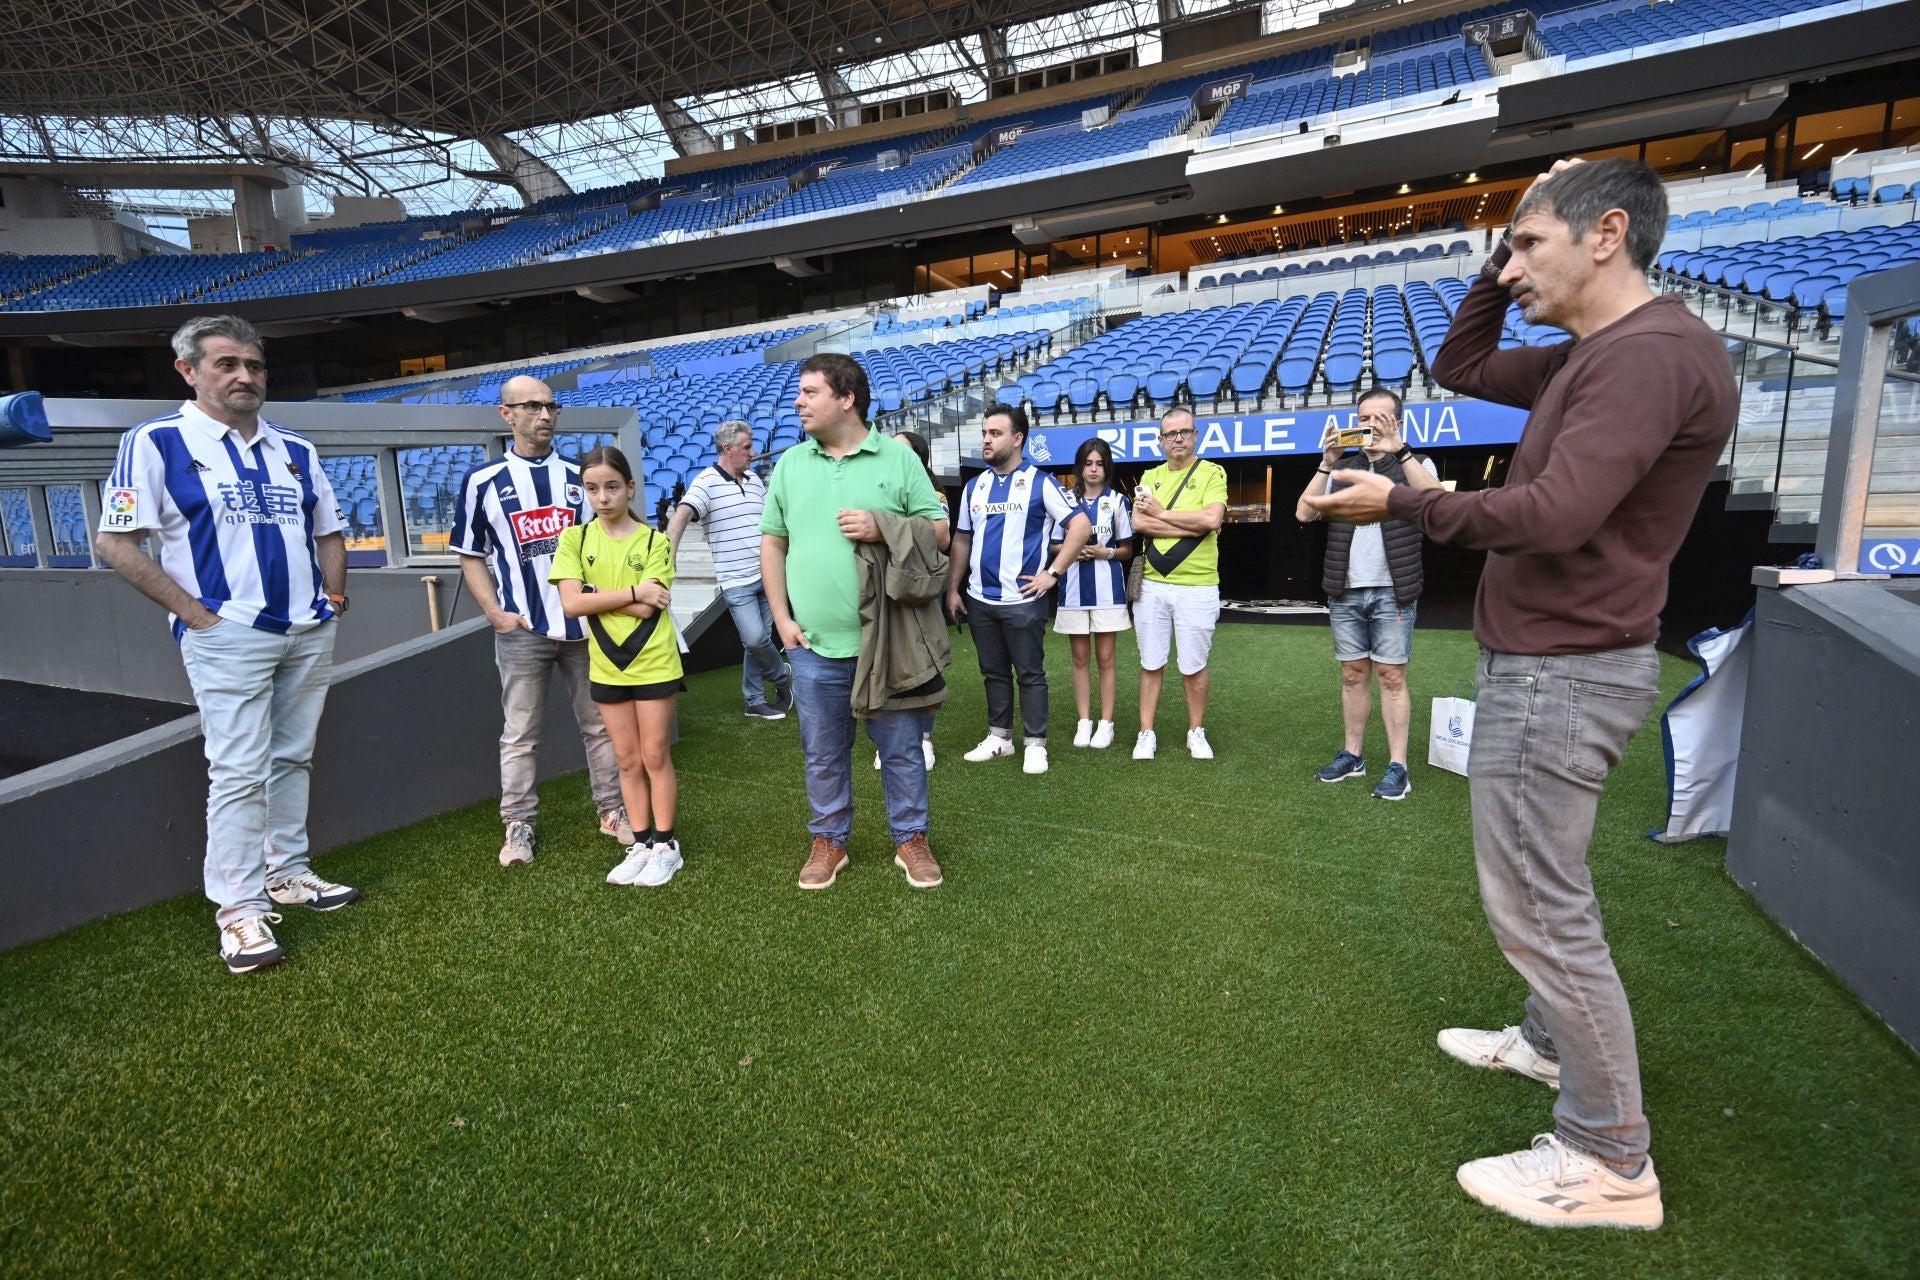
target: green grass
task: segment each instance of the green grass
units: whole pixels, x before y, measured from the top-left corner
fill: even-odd
[[[794,725],[745,721],[732,670],[697,677],[682,704],[683,872],[667,890],[616,890],[600,883],[616,846],[595,834],[581,777],[545,788],[541,857],[513,874],[497,868],[494,808],[480,804],[329,855],[322,872],[367,889],[365,902],[335,915],[288,914],[286,966],[238,979],[216,962],[210,906],[187,897],[0,956],[0,1273],[27,1275],[1224,1275],[1896,1276],[1920,1272],[1920,1062],[1724,876],[1719,842],[1666,848],[1641,838],[1665,816],[1657,725],[1639,736],[1604,801],[1591,863],[1636,1014],[1669,1224],[1660,1233],[1540,1232],[1470,1202],[1452,1178],[1460,1160],[1519,1148],[1550,1124],[1550,1094],[1528,1080],[1463,1068],[1433,1047],[1437,1027],[1510,1023],[1524,992],[1488,936],[1474,887],[1465,780],[1414,764],[1415,795],[1396,806],[1309,777],[1339,743],[1335,668],[1323,629],[1226,627],[1215,649],[1212,765],[1185,758],[1176,688],[1162,704],[1162,759],[1131,763],[1131,645],[1122,644],[1121,742],[1105,754],[1073,750],[1064,641],[1054,640],[1054,770],[1042,780],[958,759],[983,730],[971,646],[956,653],[957,694],[939,722],[933,837],[948,883],[912,893],[891,863],[876,778],[862,751],[852,866],[829,893],[795,891],[806,819]],[[1413,665],[1418,743],[1429,697],[1470,688],[1471,637],[1423,631]]]

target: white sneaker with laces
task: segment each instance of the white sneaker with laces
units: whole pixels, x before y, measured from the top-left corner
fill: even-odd
[[[1458,1060],[1473,1066],[1504,1071],[1536,1080],[1555,1090],[1560,1089],[1560,1068],[1558,1063],[1543,1057],[1533,1049],[1519,1026],[1511,1026],[1498,1031],[1457,1028],[1442,1029],[1437,1036],[1438,1047]]]
[[[504,867],[528,864],[533,859],[535,833],[533,823],[522,820],[513,820],[506,823],[504,841],[498,855],[500,864]]]
[[[244,974],[280,963],[284,958],[284,953],[277,943],[269,925],[280,923],[282,918],[276,913],[269,912],[258,915],[243,917],[219,928],[220,957],[232,973]]]
[[[973,749],[964,754],[963,759],[969,762],[976,763],[984,762],[999,757],[1012,757],[1015,753],[1015,748],[1011,739],[990,734]]]
[[[362,893],[356,888],[330,882],[307,870],[270,883],[267,891],[273,903],[283,906],[303,906],[316,911],[333,911],[357,901]]]
[[[1115,734],[1114,722],[1102,720],[1097,724],[1087,745],[1093,749],[1107,749],[1112,745]]]
[[[1157,746],[1157,738],[1155,732],[1150,730],[1142,730],[1138,735],[1132,753],[1132,759],[1139,761],[1149,761],[1154,759]]]
[[[1456,1176],[1462,1188],[1480,1202],[1524,1221],[1548,1227],[1609,1227],[1644,1230],[1658,1229],[1665,1220],[1660,1185],[1649,1157],[1636,1177],[1625,1177],[1598,1160],[1565,1144],[1554,1134],[1540,1134],[1527,1151],[1475,1160],[1461,1165]]]
[[[1090,746],[1094,725],[1093,721],[1089,719],[1078,719],[1076,729],[1071,745],[1076,748],[1086,748]]]
[[[667,884],[684,864],[678,840],[655,843],[652,847],[650,860],[646,862],[631,882],[638,887],[657,887]]]
[[[1186,739],[1186,744],[1192,758],[1200,760],[1210,760],[1214,758],[1214,752],[1207,739],[1204,727],[1190,730]]]
[[[656,849],[662,847],[637,841],[627,849],[627,856],[607,874],[606,884],[625,886],[633,884],[646,868],[653,857]]]
[[[1048,770],[1048,757],[1046,743],[1037,741],[1027,743],[1024,749],[1023,772],[1030,775],[1045,774]]]
[[[921,745],[926,770],[930,772],[934,768],[935,762],[935,751],[931,738],[923,737]]]

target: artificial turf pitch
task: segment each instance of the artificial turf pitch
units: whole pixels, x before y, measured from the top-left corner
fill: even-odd
[[[1420,632],[1415,650],[1414,794],[1399,805],[1369,799],[1385,753],[1374,723],[1368,781],[1322,786],[1310,774],[1340,745],[1335,669],[1323,629],[1225,626],[1214,649],[1213,763],[1187,759],[1178,686],[1162,699],[1160,759],[1132,763],[1133,648],[1123,639],[1120,738],[1109,752],[1075,751],[1065,643],[1052,639],[1053,772],[960,761],[984,729],[971,645],[959,645],[931,790],[944,888],[911,892],[892,862],[870,750],[861,742],[852,866],[827,893],[797,892],[806,817],[794,724],[745,720],[735,670],[697,676],[681,702],[684,871],[660,891],[603,885],[617,846],[596,834],[581,776],[545,787],[538,860],[502,871],[494,806],[481,804],[327,855],[318,869],[367,890],[364,902],[328,916],[288,911],[285,966],[235,978],[215,960],[210,906],[186,897],[0,956],[0,1272],[10,1275],[1221,1275],[1910,1276],[1920,1272],[1920,1062],[1723,874],[1720,842],[1664,847],[1644,839],[1666,805],[1656,720],[1638,738],[1602,803],[1592,869],[1636,1015],[1668,1223],[1659,1233],[1541,1231],[1483,1209],[1454,1184],[1459,1161],[1520,1148],[1550,1124],[1551,1094],[1530,1080],[1463,1067],[1434,1048],[1436,1029],[1517,1021],[1522,988],[1487,935],[1473,880],[1466,781],[1424,766],[1427,700],[1470,691],[1474,649],[1465,633]],[[1669,697],[1691,672],[1669,659]]]

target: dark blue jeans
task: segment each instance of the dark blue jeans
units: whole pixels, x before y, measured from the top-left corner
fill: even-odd
[[[856,721],[850,706],[856,658],[825,658],[802,646],[787,650],[794,674],[793,687],[803,752],[806,788],[812,816],[807,830],[845,846],[851,834],[854,813],[852,752],[856,741]],[[880,753],[883,790],[894,844],[929,830],[929,785],[920,743],[925,716],[920,710],[878,714],[865,720],[868,736]]]
[[[1044,663],[1047,602],[1044,596],[1036,600],[993,604],[968,597],[966,617],[975,643],[979,666],[985,685],[989,730],[1011,739],[1014,714],[1014,686],[1018,681],[1022,730],[1027,741],[1044,741],[1048,733],[1049,695]]]

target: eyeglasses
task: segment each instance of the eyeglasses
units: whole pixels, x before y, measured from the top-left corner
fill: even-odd
[[[1173,440],[1178,439],[1185,439],[1194,437],[1196,433],[1192,428],[1187,430],[1166,431],[1160,432],[1160,438]]]
[[[561,414],[563,406],[555,402],[549,401],[528,401],[517,403],[508,403],[504,407],[511,409],[516,409],[535,414],[545,412],[557,417]]]

